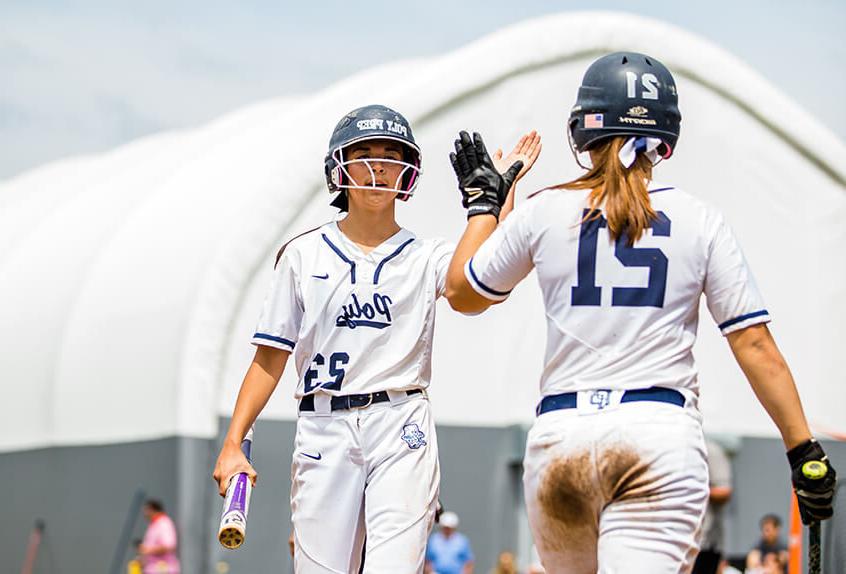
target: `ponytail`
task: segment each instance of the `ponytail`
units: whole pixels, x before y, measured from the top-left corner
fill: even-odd
[[[592,168],[586,173],[574,180],[555,187],[566,189],[591,189],[588,199],[588,210],[583,221],[589,221],[600,217],[600,210],[604,208],[605,215],[610,236],[614,241],[626,235],[628,245],[632,246],[643,234],[657,216],[651,205],[647,184],[652,174],[652,163],[644,153],[637,153],[635,160],[628,169],[619,160],[619,153],[629,136],[616,136],[606,140],[591,150]]]

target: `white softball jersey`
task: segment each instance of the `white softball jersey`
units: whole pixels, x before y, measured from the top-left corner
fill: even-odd
[[[700,295],[705,294],[710,312],[723,334],[771,320],[734,234],[720,212],[678,188],[651,183],[649,189],[651,204],[659,216],[634,246],[628,246],[625,237],[612,242],[604,215],[585,218],[589,190],[544,189],[518,205],[465,266],[465,274],[472,287],[481,295],[493,301],[503,301],[520,281],[535,267],[545,303],[547,326],[545,364],[540,383],[541,396],[603,387],[623,390],[655,386],[684,389],[698,395],[697,376],[692,353],[697,331]]]
[[[441,240],[420,240],[410,231],[402,229],[367,254],[343,234],[334,221],[289,241],[277,263],[271,288],[265,302],[252,343],[292,351],[299,377],[295,398],[322,392],[334,396],[393,390],[425,389],[430,382],[432,341],[437,298],[444,294],[446,273],[454,246]]]
[[[279,257],[270,289],[252,343],[292,351],[299,377],[295,395],[298,399],[314,397],[305,409],[301,401],[292,465],[291,509],[295,535],[295,570],[303,573],[358,572],[363,549],[367,553],[365,572],[422,572],[428,533],[431,528],[438,497],[439,473],[436,432],[425,393],[409,393],[429,386],[436,299],[444,293],[446,272],[454,247],[440,240],[420,240],[404,228],[367,254],[343,234],[334,221],[289,241]],[[390,401],[332,410],[330,396],[354,395],[386,391]]]

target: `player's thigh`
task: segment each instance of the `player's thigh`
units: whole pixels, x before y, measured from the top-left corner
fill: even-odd
[[[629,441],[614,442],[618,453],[620,444],[633,446],[632,454],[637,454],[638,463],[631,468],[644,470],[631,475],[627,483],[622,480],[613,485],[618,493],[604,509],[601,516],[598,552],[600,574],[654,574],[690,572],[698,549],[697,539],[708,497],[708,473],[701,428],[698,421],[672,406],[661,406],[652,410],[645,406],[640,408],[646,416],[638,420],[628,420],[623,434]],[[611,463],[600,465],[600,471],[610,475]],[[602,459],[602,446],[597,446],[598,457]]]
[[[400,574],[421,574],[424,569],[426,542],[434,520],[434,503],[430,512],[404,530],[393,533],[388,539],[383,539],[381,543],[372,547],[369,535],[366,541],[365,556],[363,574],[382,574],[388,572]]]
[[[365,495],[365,517],[367,533],[365,572],[416,572],[422,569],[426,543],[433,521],[437,501],[440,477],[436,434],[428,403],[426,399],[413,399],[399,405],[373,409],[362,422],[366,430],[365,435],[371,447],[369,460],[370,468]]]
[[[295,560],[298,572],[350,572],[360,552],[363,533],[363,498],[365,475],[362,457],[354,429],[344,417],[315,417],[299,417],[292,465],[291,506],[296,543]]]
[[[552,412],[539,417],[529,434],[524,461],[523,486],[528,517],[534,540],[541,560],[547,571],[568,574],[592,574],[596,572],[596,561],[599,515],[602,503],[593,453],[593,431],[589,425],[582,424],[569,413]]]
[[[338,561],[331,561],[322,556],[313,556],[304,550],[299,541],[295,537],[294,570],[295,574],[359,574],[363,555],[365,536],[362,508],[362,513],[359,526],[353,533],[353,545],[348,557],[346,567],[342,567],[344,556],[340,556]]]

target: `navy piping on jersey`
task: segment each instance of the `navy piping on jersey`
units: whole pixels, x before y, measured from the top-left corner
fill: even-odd
[[[289,340],[279,337],[273,336],[268,334],[260,333],[255,333],[253,338],[264,339],[287,345],[293,348],[295,345],[295,343]]]
[[[323,239],[336,254],[345,262],[350,266],[351,274],[351,283],[356,284],[355,263],[344,255],[338,247],[333,244],[327,236],[327,235],[322,233],[321,235]]]
[[[649,194],[658,192],[665,191],[673,189],[672,185],[671,187],[657,188],[659,189],[649,190],[648,192]]]
[[[414,238],[410,238],[403,243],[392,253],[384,258],[378,265],[374,274],[373,283],[378,284],[379,277],[383,266],[386,263],[390,260],[399,255],[402,250],[408,245],[414,241]]]
[[[768,311],[765,309],[745,314],[727,321],[717,326],[721,330],[748,319],[765,315],[768,315]]]
[[[507,296],[510,294],[511,290],[503,292],[495,290],[483,284],[478,278],[472,266],[473,258],[471,258],[468,264],[468,268],[473,279],[478,285],[484,291],[492,295],[501,297],[503,296]]]

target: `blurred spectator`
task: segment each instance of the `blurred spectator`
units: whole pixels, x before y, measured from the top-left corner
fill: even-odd
[[[709,500],[702,528],[701,548],[693,569],[693,574],[717,574],[724,548],[724,529],[723,508],[730,498],[732,493],[731,482],[731,468],[729,460],[723,448],[714,441],[706,440],[707,458],[709,473]]]
[[[514,554],[507,551],[499,553],[497,563],[491,572],[491,574],[518,574]]]
[[[144,503],[143,512],[149,523],[141,543],[137,548],[141,559],[144,574],[180,574],[180,564],[177,555],[177,532],[173,521],[165,513],[163,505],[158,499],[149,499]]]
[[[474,570],[474,556],[468,538],[456,530],[459,524],[459,517],[453,512],[442,512],[439,520],[440,530],[432,534],[427,547],[426,556],[425,572],[433,574],[472,574]]]
[[[761,538],[747,556],[746,569],[748,573],[763,574],[783,574],[788,560],[787,546],[781,541],[780,536],[781,519],[775,514],[767,514],[760,520]]]

